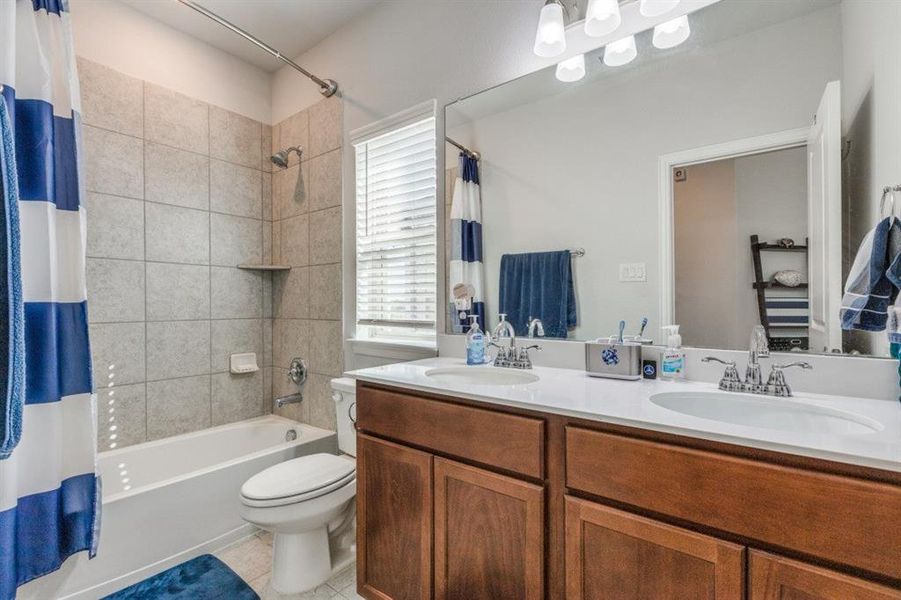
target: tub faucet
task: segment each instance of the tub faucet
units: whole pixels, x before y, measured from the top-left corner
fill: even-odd
[[[280,408],[288,404],[292,404],[299,403],[303,401],[303,396],[301,392],[296,393],[277,398],[276,398],[275,402],[277,407]]]
[[[299,357],[293,359],[290,364],[288,372],[288,377],[298,388],[298,392],[277,398],[275,400],[276,407],[280,408],[288,404],[293,404],[303,402],[303,395],[301,389],[307,378],[308,372],[306,361]]]

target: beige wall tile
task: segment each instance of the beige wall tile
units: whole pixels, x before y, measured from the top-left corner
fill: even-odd
[[[312,159],[306,164],[310,179],[310,210],[314,211],[342,205],[342,151],[337,149]]]
[[[310,321],[311,334],[310,341],[310,367],[313,372],[334,377],[340,376],[343,371],[343,350],[342,327],[340,321],[317,321]]]
[[[239,264],[260,264],[262,260],[262,236],[263,222],[259,220],[214,213],[210,213],[211,264],[222,266],[235,266]]]
[[[243,270],[235,268],[213,266],[211,270],[211,314],[213,319],[251,318],[257,319],[262,317],[262,289],[261,276],[259,272]]]
[[[211,426],[210,411],[211,402],[210,391],[210,375],[151,382],[147,382],[147,439],[153,440],[207,428]]]
[[[324,264],[341,262],[342,256],[342,211],[341,206],[316,212],[310,213],[310,264]]]
[[[211,106],[209,115],[210,129],[210,153],[211,157],[260,170],[259,151],[262,141],[262,123],[215,106]]]
[[[231,354],[252,352],[256,353],[258,366],[265,365],[266,352],[264,348],[263,327],[263,321],[259,319],[231,319],[229,320],[212,320],[211,325],[211,350],[212,361],[211,368],[213,373],[229,371],[229,359]]]
[[[286,272],[281,272],[273,278],[273,315],[279,319],[292,318],[296,319],[310,317],[309,304],[310,282],[309,267],[296,267]]]
[[[342,288],[341,263],[328,265],[312,266],[310,269],[309,302],[311,318],[340,320],[342,316]]]
[[[78,56],[77,62],[81,95],[82,113],[82,123],[137,137],[143,137],[143,82],[114,70]]]
[[[281,246],[279,255],[281,263],[293,266],[307,266],[310,261],[310,242],[309,219],[307,214],[282,220],[279,222],[281,231],[279,238]]]
[[[308,213],[309,204],[309,191],[308,162],[301,167],[296,166],[278,170],[273,175],[273,219],[283,219]]]
[[[133,322],[131,323],[111,323],[91,325],[89,329],[95,386],[98,391],[105,389],[110,382],[118,385],[138,383],[145,381],[145,326],[143,322]]]
[[[273,273],[262,273],[262,317],[266,319],[272,319],[272,303]]]
[[[271,162],[270,158],[273,153],[272,149],[273,139],[273,127],[269,125],[263,124],[260,151],[260,159],[259,168],[265,172],[270,172],[274,169],[275,165]]]
[[[118,449],[146,441],[146,391],[144,383],[130,385],[118,385],[112,388],[97,388],[97,403],[98,451]]]
[[[268,265],[273,264],[272,245],[272,221],[263,221],[261,224],[262,233],[261,248],[262,264]]]
[[[336,405],[332,399],[330,382],[331,376],[313,373],[306,383],[304,392],[305,400],[308,405],[309,415],[309,424],[325,429],[336,431]]]
[[[144,230],[144,206],[143,201],[88,192],[86,196],[87,224],[87,256],[92,257],[143,260],[144,256],[143,234]]]
[[[212,425],[215,426],[255,417],[262,414],[261,400],[263,378],[260,371],[254,373],[237,375],[229,373],[218,373],[211,376],[212,386]]]
[[[145,188],[146,200],[208,211],[210,202],[210,159],[203,155],[151,142],[145,142]]]
[[[146,262],[147,314],[147,321],[166,321],[210,319],[210,284],[209,267],[205,266]]]
[[[273,364],[273,356],[272,352],[273,348],[273,318],[262,319],[262,347],[261,364],[267,367],[271,367]]]
[[[272,254],[271,258],[272,264],[283,264],[281,258],[281,225],[279,221],[273,221],[271,225],[271,250]]]
[[[335,149],[341,147],[343,132],[343,107],[341,99],[337,95],[320,101],[309,108],[310,157],[315,157]]]
[[[150,381],[205,374],[210,373],[210,320],[199,321],[147,322],[147,377]]]
[[[86,125],[82,129],[84,149],[84,161],[85,187],[87,191],[95,192],[138,199],[143,199],[144,191],[144,175],[143,144],[140,139]]]
[[[146,259],[150,261],[198,264],[209,264],[209,212],[153,203],[147,203],[145,207],[145,245]]]
[[[144,266],[142,262],[106,259],[88,258],[86,270],[88,297],[88,312],[90,323],[143,321],[145,317],[145,285]]]
[[[273,364],[276,369],[287,369],[294,357],[300,357],[310,361],[310,351],[311,321],[298,319],[276,319],[273,324]]]
[[[153,84],[144,82],[144,121],[145,139],[207,155],[209,154],[209,108],[206,103]]]
[[[273,200],[272,187],[272,174],[268,172],[263,172],[261,179],[261,194],[262,216],[263,220],[273,220],[273,208],[272,204]]]
[[[211,163],[210,174],[210,207],[212,211],[238,216],[248,217],[262,219],[262,173],[257,170],[213,159]]]

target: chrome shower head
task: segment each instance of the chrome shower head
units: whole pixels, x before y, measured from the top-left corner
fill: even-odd
[[[283,150],[282,150],[274,154],[270,157],[271,162],[281,168],[288,168],[288,159],[291,152],[296,152],[299,160],[302,156],[303,149],[297,146],[293,146]]]

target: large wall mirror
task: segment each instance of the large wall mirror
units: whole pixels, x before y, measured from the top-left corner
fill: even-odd
[[[807,352],[841,352],[887,357],[890,348],[884,331],[844,331],[839,318],[845,281],[863,239],[891,209],[901,215],[901,192],[881,205],[884,187],[901,183],[901,17],[898,2],[862,0],[722,0],[690,15],[691,36],[679,46],[664,50],[653,47],[650,30],[636,36],[637,58],[622,66],[605,65],[603,48],[585,55],[586,77],[570,84],[557,79],[553,66],[446,106],[446,229],[448,270],[447,333],[465,333],[462,316],[475,311],[490,332],[503,312],[522,336],[539,317],[546,336],[583,341],[617,333],[619,321],[627,321],[626,334],[636,334],[644,317],[650,321],[644,335],[661,344],[661,326],[678,322],[686,346],[746,350],[752,326],[764,324],[772,347]]]

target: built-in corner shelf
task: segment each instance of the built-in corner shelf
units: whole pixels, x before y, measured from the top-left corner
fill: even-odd
[[[274,265],[252,264],[238,264],[237,268],[246,270],[267,271],[287,271],[291,270],[291,266],[287,265]]]

